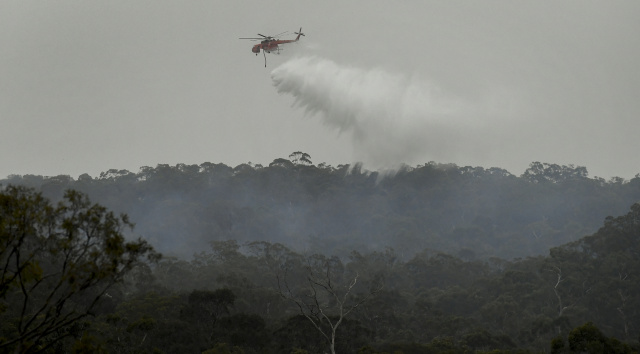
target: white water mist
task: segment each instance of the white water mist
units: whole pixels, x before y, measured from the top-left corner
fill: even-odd
[[[271,71],[272,82],[279,93],[288,94],[294,97],[294,106],[303,110],[307,115],[320,117],[327,126],[351,137],[356,159],[373,168],[389,168],[405,163],[425,162],[429,160],[440,160],[451,161],[463,152],[461,140],[466,139],[465,147],[469,148],[469,140],[478,141],[470,136],[482,126],[478,106],[445,93],[434,84],[412,77],[390,73],[380,69],[365,69],[340,65],[330,60],[314,56],[293,58]],[[483,147],[474,147],[475,152]]]

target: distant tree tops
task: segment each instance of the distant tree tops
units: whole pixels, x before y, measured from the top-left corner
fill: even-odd
[[[1,185],[21,185],[37,189],[46,197],[55,201],[62,200],[66,189],[79,190],[114,211],[126,213],[136,220],[137,231],[149,237],[158,250],[187,258],[213,240],[264,241],[279,242],[298,249],[312,248],[323,253],[347,254],[354,248],[370,251],[393,247],[405,259],[426,248],[462,255],[467,259],[494,257],[510,258],[544,254],[551,248],[580,238],[596,231],[602,219],[609,215],[619,215],[640,199],[640,176],[630,180],[589,178],[586,167],[535,162],[519,177],[503,169],[430,163],[413,166],[403,166],[392,172],[367,171],[361,164],[332,166],[322,163],[315,166],[309,154],[297,150],[285,158],[278,158],[266,166],[249,162],[234,167],[219,163],[144,166],[136,173],[125,170],[111,169],[94,178],[84,173],[76,180],[68,176],[14,176],[0,181]]]

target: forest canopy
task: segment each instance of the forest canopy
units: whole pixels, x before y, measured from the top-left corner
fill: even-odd
[[[535,162],[519,177],[501,169],[430,163],[389,172],[366,171],[361,165],[314,165],[309,154],[297,152],[264,166],[247,163],[235,167],[213,164],[142,167],[138,173],[111,169],[97,176],[13,176],[1,181],[0,208],[2,279],[0,286],[0,349],[7,351],[144,352],[193,353],[462,353],[590,352],[637,353],[640,334],[640,277],[640,176],[630,180],[589,178],[586,168]],[[154,248],[167,254],[162,259]]]
[[[234,167],[206,162],[199,165],[178,164],[143,167],[136,173],[125,170],[111,169],[95,177],[84,174],[75,179],[64,175],[52,177],[14,175],[0,181],[2,185],[23,185],[37,189],[54,201],[60,200],[67,188],[84,192],[93,200],[119,213],[126,213],[136,223],[136,232],[165,254],[189,258],[215,240],[235,239],[239,242],[265,241],[281,243],[298,251],[306,250],[327,254],[348,255],[351,250],[380,251],[390,247],[406,260],[425,248],[445,252],[467,259],[497,257],[505,259],[547,254],[549,249],[594,233],[606,216],[622,214],[640,198],[640,179],[637,175],[633,180],[589,178],[586,167],[535,162],[519,177],[503,169],[431,163],[415,166],[405,166],[393,172],[367,171],[357,164],[333,167],[322,163],[315,166],[307,153],[294,152],[288,158],[278,158],[267,166],[246,163]]]
[[[126,241],[122,231],[132,226],[125,215],[116,216],[77,191],[67,191],[57,206],[34,190],[11,186],[0,192],[0,259],[3,263],[0,303],[0,349],[7,352],[238,353],[510,353],[549,352],[633,353],[639,351],[640,303],[637,296],[640,273],[640,204],[634,204],[625,215],[605,218],[596,233],[549,250],[549,255],[510,260],[494,258],[467,260],[435,250],[424,250],[405,260],[392,249],[366,252],[353,249],[347,257],[295,251],[282,244],[260,241],[215,240],[189,260],[172,257],[160,258],[144,240]]]

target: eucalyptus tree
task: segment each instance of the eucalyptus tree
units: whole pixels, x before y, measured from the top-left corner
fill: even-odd
[[[282,273],[277,275],[278,289],[281,296],[295,304],[301,314],[307,319],[326,341],[332,354],[336,354],[336,331],[345,320],[361,305],[370,298],[382,290],[383,286],[382,278],[364,284],[360,282],[361,276],[357,271],[352,271],[337,257],[326,257],[318,254],[303,258],[303,264],[298,264],[297,270],[290,267],[295,264],[287,263],[283,264]],[[293,270],[299,278],[305,279],[300,282],[292,282],[289,274]]]
[[[10,186],[0,192],[0,324],[0,351],[32,352],[45,350],[59,343],[63,338],[73,335],[81,320],[93,311],[102,298],[109,297],[108,290],[115,284],[121,282],[126,274],[136,266],[146,261],[157,261],[160,256],[145,240],[126,241],[124,232],[133,226],[126,215],[117,216],[98,204],[91,204],[86,195],[70,190],[66,192],[62,201],[55,205],[41,195],[28,188]]]

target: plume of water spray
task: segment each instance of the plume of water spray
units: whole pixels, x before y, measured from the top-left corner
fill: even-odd
[[[390,73],[380,69],[365,69],[340,65],[330,60],[314,56],[293,58],[271,71],[273,84],[279,93],[291,95],[294,99],[293,106],[303,110],[307,115],[319,117],[325,125],[351,137],[356,159],[373,168],[390,168],[406,163],[423,162],[427,159],[448,159],[458,151],[458,141],[479,123],[474,117],[475,106],[444,93],[434,84],[416,78]]]

